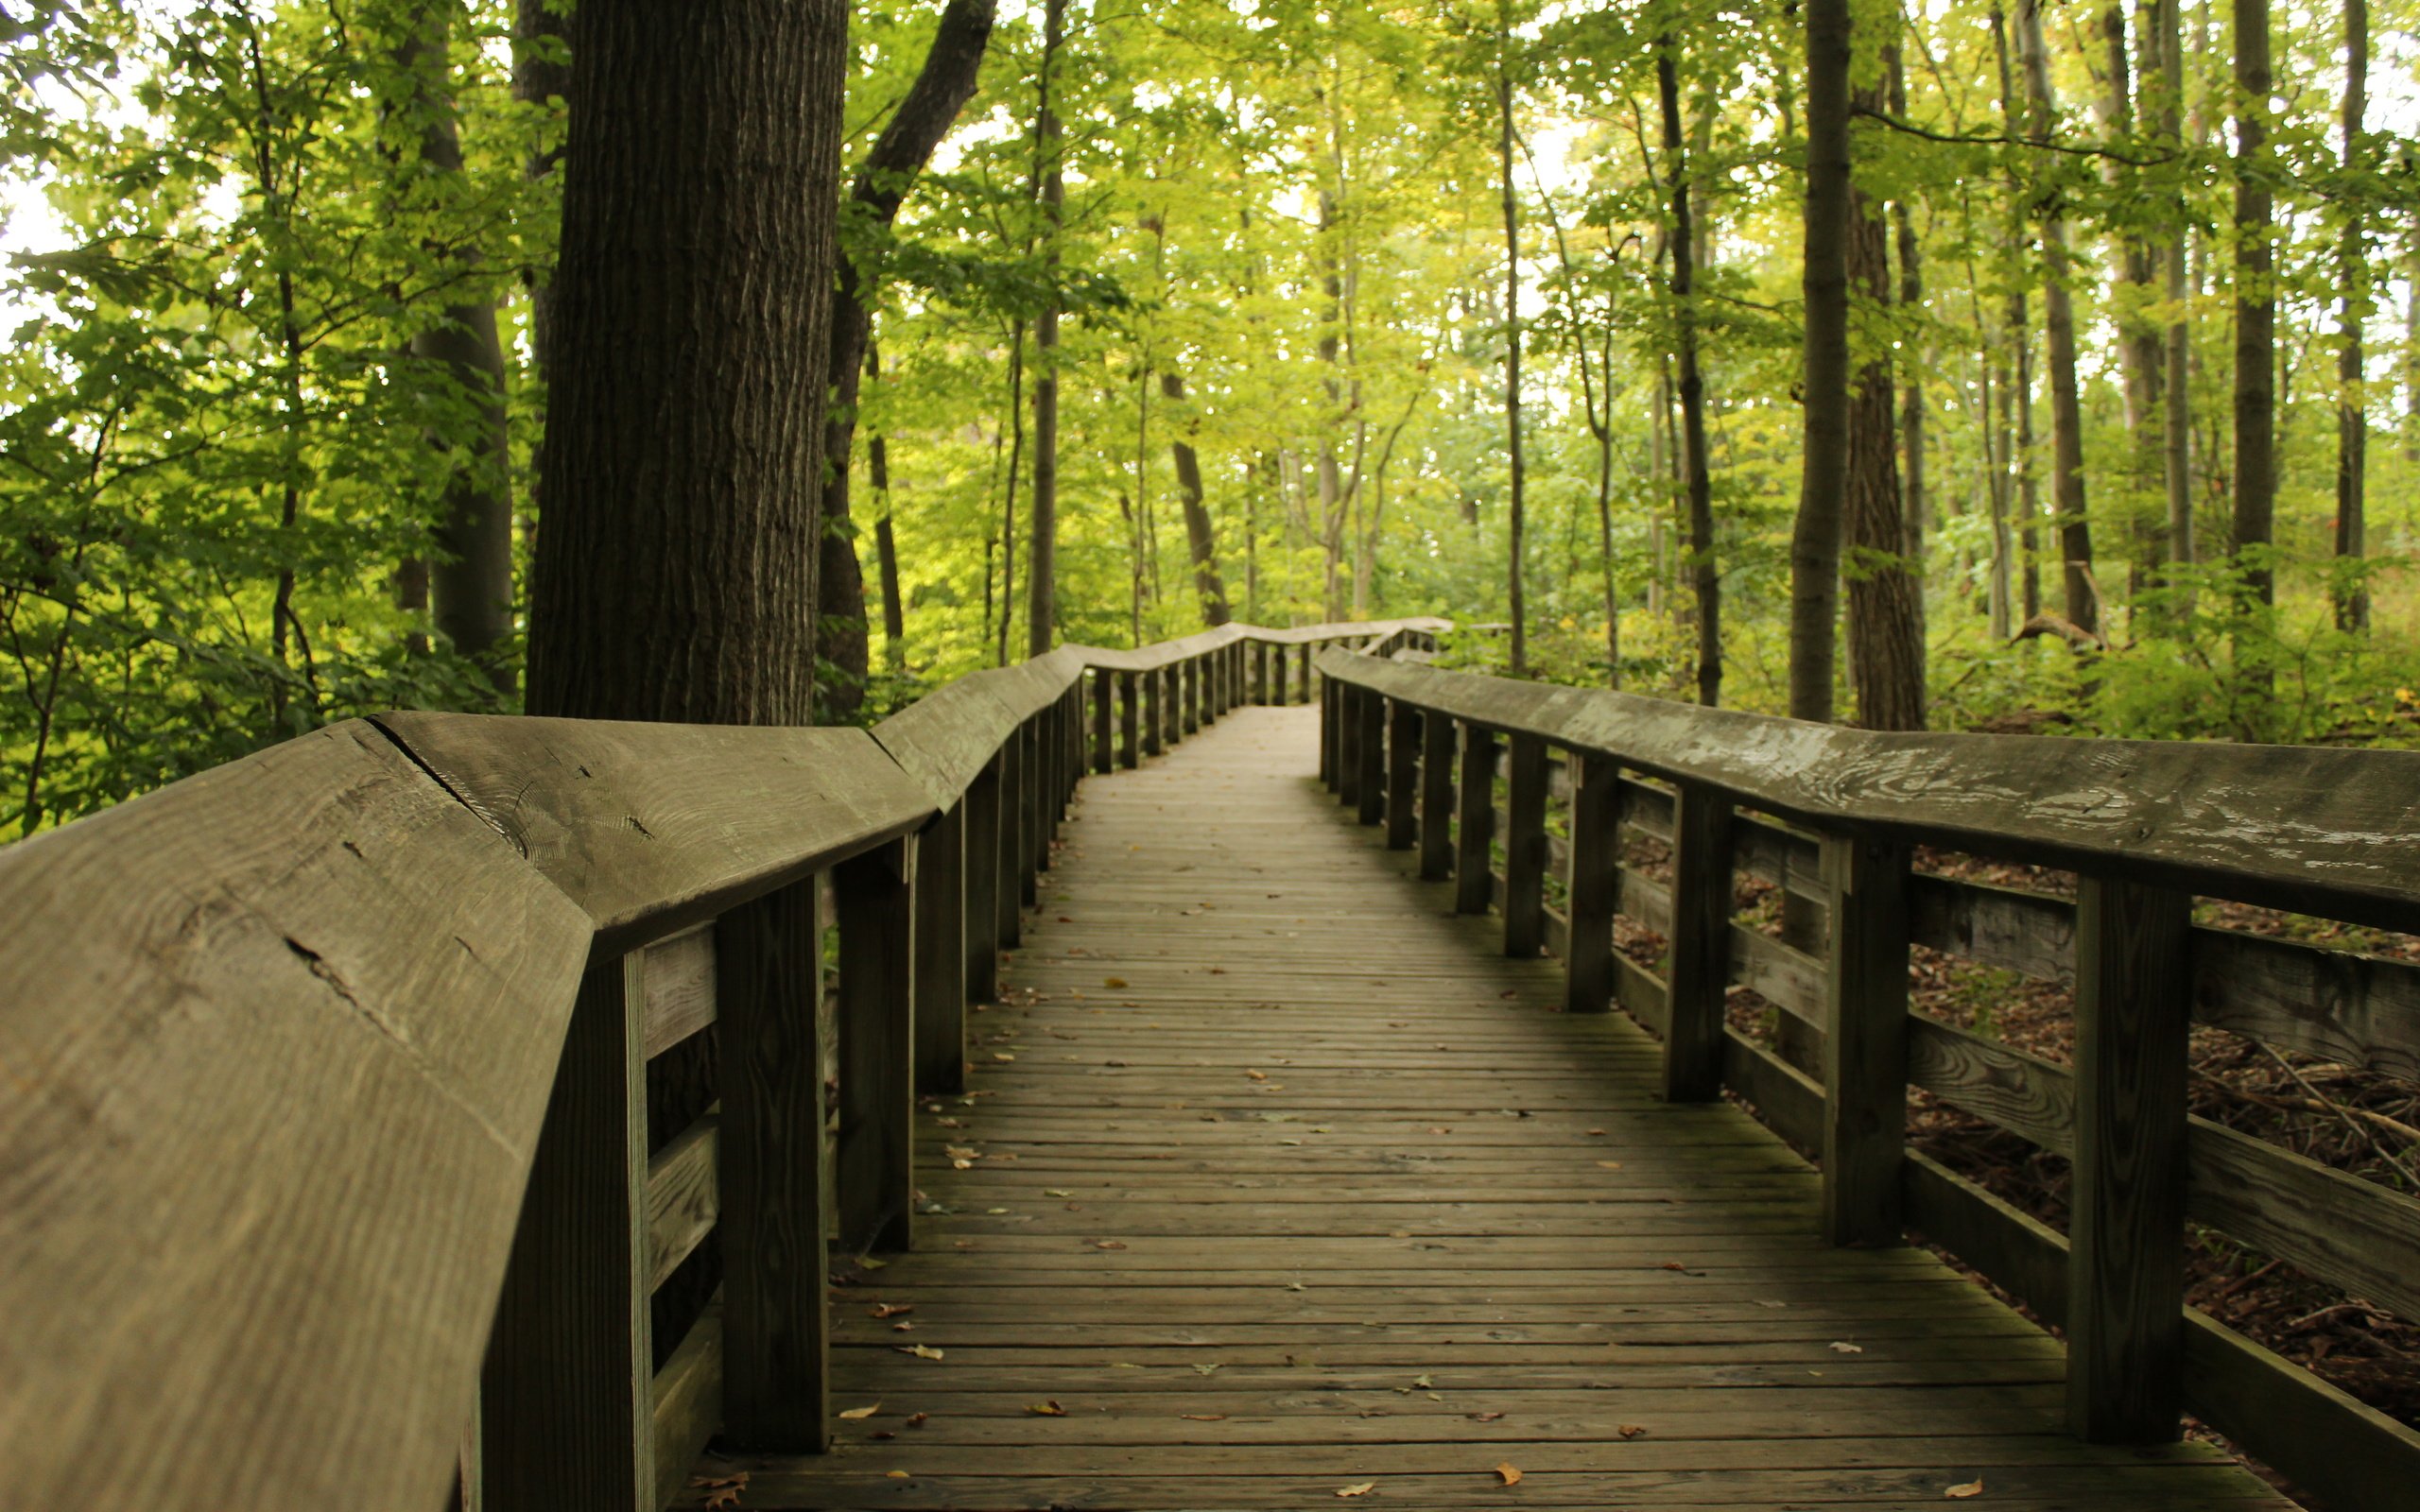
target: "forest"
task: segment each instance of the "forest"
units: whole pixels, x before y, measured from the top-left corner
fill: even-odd
[[[759,145],[807,156],[810,204],[741,203],[701,163],[659,217],[660,258],[738,277],[799,226],[829,228],[832,275],[793,325],[820,382],[821,471],[792,483],[816,528],[810,571],[746,575],[814,683],[780,718],[862,723],[956,676],[1070,642],[1134,645],[1236,620],[1273,626],[1420,613],[1455,619],[1448,663],[1876,728],[2410,745],[2420,717],[2420,599],[2408,568],[2420,521],[2420,52],[2411,0],[2050,3],[2041,0],[1426,0],[1371,7],[1279,0],[915,0],[857,8],[828,44],[847,89],[832,132]],[[565,197],[645,129],[652,86],[566,104],[579,27],[562,0],[0,0],[6,348],[0,382],[0,838],[32,833],[338,717],[397,707],[684,716],[675,699],[612,707],[563,694],[542,631],[566,575],[591,573],[611,615],[678,602],[706,546],[671,489],[644,528],[605,541],[544,507],[645,468],[638,442],[692,419],[603,389],[661,332],[556,325],[577,279]],[[580,396],[587,446],[548,426],[549,386]]]

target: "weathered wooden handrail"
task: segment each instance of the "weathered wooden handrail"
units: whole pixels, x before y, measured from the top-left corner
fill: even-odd
[[[0,1467],[25,1505],[428,1509],[463,1475],[488,1508],[656,1508],[678,1489],[706,1435],[794,1450],[825,1442],[825,1246],[909,1243],[911,1099],[963,1076],[965,1003],[985,998],[1082,769],[1082,679],[1128,688],[1127,760],[1138,760],[1132,688],[1149,679],[1162,744],[1238,703],[1288,693],[1285,663],[1323,644],[1444,625],[1426,621],[1274,630],[1235,626],[1137,652],[1069,648],[947,686],[872,730],[710,728],[406,713],[332,726],[0,851],[0,912],[14,927],[0,976]],[[646,1064],[712,1024],[721,1041],[714,1107],[689,1128],[648,1139]],[[712,1235],[722,1259],[720,1295],[657,1369],[649,1297]],[[827,1181],[819,1034],[827,923],[838,930],[838,1135]]]
[[[1419,844],[1424,876],[1456,873],[1458,911],[1502,910],[1509,953],[1564,956],[1570,1008],[1599,1011],[1616,1002],[1663,1037],[1667,1095],[1703,1101],[1727,1087],[1824,1166],[1823,1226],[1836,1244],[1892,1244],[1919,1229],[2068,1331],[2070,1426],[2094,1440],[2172,1438],[2187,1409],[2337,1505],[2393,1505],[2420,1476],[2420,1435],[2183,1304],[2182,1249],[2187,1220],[2219,1229],[2404,1316],[2420,1318],[2420,1201],[2186,1113],[2186,1033],[2191,1022],[2410,1077],[2420,1065],[2420,968],[2192,924],[2191,899],[2217,896],[2404,931],[2420,924],[2420,755],[2405,752],[1861,732],[1589,690],[1545,686],[1333,652],[1318,660],[1331,706],[1322,764],[1332,786],[1399,850]],[[2067,984],[2076,989],[2077,1065],[2064,1068],[1909,1012],[1909,949],[1916,943]],[[1909,1087],[1916,1086],[2072,1160],[2072,1220],[2063,1236],[1904,1145]],[[2075,870],[2074,902],[1914,874],[1909,852],[1918,843]],[[1820,955],[1736,922],[1734,878],[1744,871],[1817,904]],[[1725,1023],[1727,991],[1751,987],[1788,1016],[1779,1055]],[[1666,936],[1670,952],[1661,979],[1610,948],[1616,912]],[[1669,842],[1668,885],[1622,864],[1625,828]],[[1498,752],[1510,744],[1507,801],[1494,797]],[[1548,870],[1564,878],[1564,910],[1546,905]],[[1547,810],[1559,795],[1566,835],[1550,834]]]

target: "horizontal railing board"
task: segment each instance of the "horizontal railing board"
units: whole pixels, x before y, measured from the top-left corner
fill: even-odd
[[[997,754],[1003,744],[1021,727],[1022,717],[984,680],[991,673],[965,678],[931,692],[873,727],[873,737],[900,766],[922,784],[930,802],[938,809],[952,807]]]
[[[238,760],[0,851],[0,908],[12,942],[0,964],[0,1060],[10,1091],[0,1104],[0,1358],[13,1409],[0,1412],[0,1453],[13,1503],[28,1506],[437,1506],[451,1476],[574,990],[589,952],[590,920],[369,723],[349,720]]]
[[[591,914],[600,960],[658,938],[919,827],[933,812],[930,799],[863,730],[705,726],[404,713],[378,720],[417,761],[521,849],[537,869]]]
[[[689,1486],[700,1457],[723,1420],[724,1315],[721,1296],[718,1291],[651,1383],[649,1421],[657,1507],[668,1506]]]
[[[650,1290],[661,1286],[713,1228],[719,1214],[718,1155],[719,1104],[652,1155],[648,1175],[648,1282]]]
[[[1072,644],[1062,649],[1080,657],[1085,666],[1117,672],[1153,671],[1238,643],[1291,646],[1357,640],[1374,641],[1406,631],[1440,633],[1454,627],[1451,620],[1430,617],[1416,617],[1394,620],[1359,622],[1338,622],[1293,627],[1272,627],[1232,623],[1180,639],[1136,648],[1116,648]]]
[[[1328,653],[1317,664],[1330,678],[1504,731],[1532,733],[1564,747],[1600,753],[1660,777],[1699,782],[1763,812],[1807,825],[1889,831],[1926,843],[2064,868],[2092,869],[2180,888],[2400,930],[2420,930],[2420,849],[2407,842],[2420,824],[2420,752],[2015,736],[1875,732],[1707,708],[1601,690],[1558,687]]]
[[[703,923],[648,946],[645,971],[644,1052],[650,1060],[714,1022],[717,1011],[717,956],[713,925]]]

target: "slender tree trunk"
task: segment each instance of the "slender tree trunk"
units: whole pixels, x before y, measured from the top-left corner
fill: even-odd
[[[2238,96],[2235,202],[2236,367],[2234,379],[2235,462],[2234,542],[2248,596],[2262,607],[2273,602],[2273,575],[2260,554],[2271,543],[2276,479],[2274,443],[2275,406],[2274,294],[2272,285],[2273,158],[2263,115],[2272,87],[2268,0],[2234,0],[2235,76]],[[2265,667],[2254,675],[2265,683]]]
[[[1001,502],[1001,516],[998,537],[1001,559],[1001,582],[996,646],[997,665],[1008,665],[1016,601],[1015,579],[1018,486],[1025,444],[1025,420],[1023,399],[1025,323],[1020,318],[1012,321],[1009,406],[1011,439],[1007,484]]]
[[[1681,112],[1674,40],[1668,31],[1657,40],[1657,75],[1670,214],[1670,292],[1674,303],[1682,448],[1697,617],[1697,679],[1699,703],[1710,707],[1719,705],[1722,670],[1720,587],[1716,562],[1710,477],[1704,421],[1704,398],[1694,302],[1695,234]]]
[[[513,679],[498,654],[513,632],[511,462],[506,406],[507,369],[492,300],[471,300],[445,305],[439,323],[414,332],[408,342],[412,355],[441,371],[472,404],[476,429],[455,456],[440,504],[435,559],[424,566],[426,595],[436,630],[460,654],[481,666],[503,700],[513,697]],[[408,102],[422,163],[434,182],[458,185],[464,169],[451,89],[450,43],[460,0],[427,0],[413,12],[412,30],[399,60],[411,80]],[[458,262],[472,261],[472,253],[433,249]],[[456,438],[439,438],[441,446],[452,446]]]
[[[823,706],[832,718],[847,719],[861,706],[870,669],[868,622],[862,570],[851,517],[851,466],[860,380],[871,346],[874,302],[879,295],[842,246],[833,291],[832,337],[826,369],[832,395],[823,435],[826,465],[821,490],[818,648]],[[891,224],[912,185],[973,94],[994,23],[994,0],[950,0],[918,75],[859,167],[850,194],[853,223],[872,232]]]
[[[2338,441],[2336,553],[2343,561],[2358,561],[2364,556],[2367,430],[2365,410],[2363,326],[2369,314],[2369,282],[2361,188],[2348,187],[2340,259]],[[2342,105],[2342,162],[2349,180],[2368,163],[2364,122],[2369,55],[2368,0],[2344,0],[2345,77]],[[2357,580],[2338,594],[2335,609],[2340,629],[2367,629],[2370,609],[2367,586]]]
[[[2066,220],[2054,206],[2043,210],[2044,300],[2053,435],[2052,492],[2064,566],[2064,607],[2067,618],[2082,630],[2098,633],[2100,621],[2083,466],[2075,323],[2070,287],[2071,270]],[[2018,12],[2022,54],[2031,101],[2029,138],[2037,143],[2050,142],[2056,112],[2039,0],[2019,0]]]
[[[1511,64],[1512,37],[1509,8],[1500,0],[1496,67],[1500,198],[1505,239],[1505,414],[1508,452],[1508,546],[1509,607],[1511,622],[1510,673],[1516,678],[1528,675],[1524,558],[1526,477],[1521,418],[1521,364],[1522,328],[1519,307],[1519,260],[1518,221],[1512,164],[1514,143],[1514,94]]]
[[[2168,553],[2164,516],[2145,507],[2153,495],[2152,480],[2163,468],[2159,431],[2162,421],[2161,382],[2164,357],[2161,332],[2147,309],[2155,271],[2150,242],[2137,231],[2127,229],[2116,236],[2112,261],[2118,273],[2110,302],[2118,332],[2124,423],[2128,445],[2125,518],[2136,586],[2155,579]],[[2109,0],[2100,16],[2105,90],[2101,110],[2105,134],[2121,144],[2134,137],[2136,116],[2124,0]],[[2114,192],[2125,189],[2125,167],[2113,160],[2104,165],[2104,178]],[[2150,84],[2148,68],[2142,84],[2147,100]],[[2147,52],[2156,46],[2147,35],[2144,41]]]
[[[1231,617],[1224,583],[1218,564],[1214,524],[1206,507],[1202,477],[1196,450],[1185,438],[1187,421],[1181,419],[1172,420],[1171,456],[1177,477],[1201,614],[1206,627],[1229,624]],[[1182,374],[1164,370],[1160,380],[1163,398],[1173,404],[1184,405],[1187,398]]]
[[[1036,322],[1036,364],[1031,535],[1028,570],[1030,593],[1027,655],[1037,658],[1049,652],[1056,637],[1056,567],[1059,388],[1058,357],[1060,309],[1055,290],[1046,297]],[[1064,39],[1065,0],[1046,0],[1036,131],[1037,198],[1043,208],[1048,249],[1046,264],[1054,279],[1059,260],[1057,246],[1063,200],[1059,123],[1052,97],[1054,65]]]
[[[2014,480],[2012,475],[2013,428],[2012,386],[1996,352],[1986,342],[1979,355],[1983,377],[1981,413],[1992,534],[1992,549],[1987,588],[1988,628],[1995,641],[2005,641],[2013,631],[2014,587],[2013,561],[2015,552],[2011,518]]]
[[[559,0],[514,0],[512,92],[516,101],[539,114],[566,113],[571,71],[568,51],[569,8]],[[553,257],[536,258],[525,279],[528,301],[527,335],[530,361],[521,383],[525,403],[534,396],[542,417],[541,434],[532,446],[523,529],[534,566],[536,520],[543,514],[545,496],[545,455],[543,421],[552,363]],[[546,186],[559,169],[562,153],[558,140],[530,153],[524,171],[530,183]],[[548,233],[560,232],[559,214],[544,228]]]
[[[1806,0],[1806,199],[1803,282],[1805,307],[1803,473],[1791,550],[1792,590],[1789,641],[1789,713],[1797,718],[1829,723],[1833,716],[1841,531],[1849,466],[1848,243],[1851,215],[1849,129],[1852,26],[1849,0]]]
[[[905,610],[890,502],[890,484],[886,437],[878,430],[869,436],[869,480],[877,511],[875,528],[879,574],[883,591],[886,665],[893,675],[904,675],[906,668]],[[870,341],[867,349],[866,376],[879,383],[879,352]]]
[[[1323,553],[1323,608],[1326,620],[1340,620],[1343,610],[1342,574],[1344,507],[1340,460],[1334,437],[1342,417],[1343,389],[1338,374],[1343,291],[1340,255],[1338,251],[1340,196],[1323,188],[1317,202],[1325,310],[1317,352],[1327,371],[1323,383],[1329,411],[1322,421],[1317,466],[1319,540]]]
[[[812,719],[816,516],[846,56],[846,10],[833,0],[692,0],[681,6],[581,5],[571,19],[571,133],[579,162],[565,187],[563,241],[552,315],[557,365],[548,424],[548,519],[539,541],[532,595],[528,701],[531,713],[716,723],[804,724]]]
[[[2173,202],[2171,227],[2161,249],[2169,316],[2164,334],[2164,401],[2163,475],[2170,562],[2190,567],[2197,559],[2191,474],[2190,337],[2186,234],[2186,209],[2181,193]],[[2185,147],[2182,117],[2184,84],[2179,0],[2155,0],[2162,94],[2159,112],[2161,138],[2170,152],[2181,155]]]
[[[1902,730],[1922,730],[1926,722],[1923,647],[1917,580],[1906,559],[1905,514],[1897,462],[1898,419],[1891,355],[1876,351],[1857,366],[1850,404],[1843,531],[1846,550],[1847,643],[1858,722],[1868,729]],[[1882,204],[1851,183],[1846,266],[1850,292],[1874,310],[1887,312],[1892,301],[1889,238]],[[1853,95],[1855,108],[1873,112],[1882,106],[1882,89],[1876,86]]]
[[[1927,408],[1924,383],[1934,354],[1923,345],[1911,343],[1901,401],[1900,421],[1904,447],[1903,542],[1899,550],[1911,583],[1910,594],[1914,615],[1913,644],[1917,666],[1917,692],[1922,697],[1926,647],[1926,612],[1925,593],[1929,499],[1927,490]],[[1904,198],[1893,204],[1898,267],[1897,301],[1903,309],[1918,312],[1924,310],[1923,261],[1911,206]],[[1895,42],[1887,49],[1891,112],[1904,120],[1909,113],[1901,46]]]

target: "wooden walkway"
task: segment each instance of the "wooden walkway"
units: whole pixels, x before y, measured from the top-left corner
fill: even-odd
[[[2059,1346],[1921,1250],[1832,1251],[1816,1241],[1813,1172],[1736,1107],[1658,1102],[1654,1043],[1625,1018],[1563,1015],[1558,966],[1503,958],[1496,920],[1451,918],[1448,887],[1407,880],[1411,859],[1354,824],[1316,782],[1316,710],[1243,708],[1144,769],[1088,781],[998,1005],[977,1016],[971,1093],[920,1113],[918,1246],[836,1292],[838,1442],[828,1457],[732,1459],[740,1508],[1305,1508],[1321,1506],[1908,1507],[2243,1509],[2290,1505],[2206,1448],[2095,1451],[2064,1434]]]

